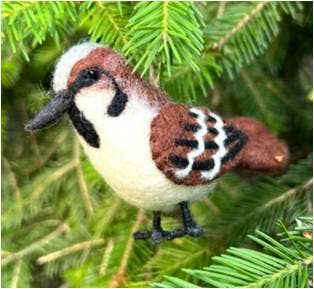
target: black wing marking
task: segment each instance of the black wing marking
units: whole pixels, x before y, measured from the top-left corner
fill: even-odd
[[[228,152],[221,160],[222,164],[223,164],[235,158],[238,154],[243,148],[247,142],[248,141],[248,137],[246,134],[239,130],[233,127],[229,126],[224,128],[227,134],[227,138],[225,141],[225,145],[228,145],[236,142],[236,144],[231,147]]]
[[[224,126],[224,130],[227,135],[227,138],[224,143],[225,147],[231,145],[226,154],[221,158],[221,163],[224,164],[233,159],[234,159],[243,148],[248,140],[248,136],[240,130],[239,130],[232,126]],[[203,161],[194,161],[192,166],[192,170],[196,170],[207,171],[211,170],[215,164],[213,158]],[[186,168],[189,163],[188,159],[177,155],[170,155],[169,159],[177,168],[182,169]],[[177,138],[174,143],[178,146],[184,146],[192,148],[198,148],[198,143],[196,140],[182,139]],[[219,147],[215,141],[216,140],[210,141],[204,141],[205,149],[219,149]],[[188,131],[196,132],[200,127],[199,125],[185,124],[184,129]],[[218,133],[217,128],[209,127],[207,132],[217,135]],[[197,115],[191,112],[189,116],[196,117]],[[208,117],[207,121],[213,121],[213,118]]]

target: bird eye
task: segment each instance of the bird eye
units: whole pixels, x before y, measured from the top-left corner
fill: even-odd
[[[93,69],[88,69],[90,70],[86,70],[84,74],[84,79],[86,80],[90,80],[95,81],[99,79],[99,73],[98,71]]]
[[[72,86],[73,86],[72,89],[77,92],[79,90],[84,87],[87,87],[92,85],[97,82],[100,78],[102,74],[101,70],[100,70],[96,68],[89,68],[91,69],[86,69],[81,71],[78,76],[76,80]]]

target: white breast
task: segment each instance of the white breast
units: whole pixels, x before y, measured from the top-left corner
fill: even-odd
[[[116,117],[110,117],[105,115],[107,106],[104,102],[104,94],[95,92],[92,97],[81,95],[76,98],[76,103],[79,109],[83,112],[85,116],[94,126],[100,138],[100,148],[94,148],[90,146],[80,137],[83,146],[92,163],[105,180],[119,196],[129,203],[137,207],[149,210],[154,210],[169,211],[180,202],[185,201],[199,199],[213,189],[213,182],[209,185],[189,186],[175,184],[164,175],[156,166],[152,159],[149,141],[150,133],[150,125],[152,120],[158,112],[138,101],[128,101],[127,106],[120,116]]]

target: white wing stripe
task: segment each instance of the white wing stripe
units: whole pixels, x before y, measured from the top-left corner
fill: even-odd
[[[217,174],[220,170],[221,166],[221,159],[226,155],[227,151],[227,150],[224,143],[227,138],[227,136],[223,128],[224,124],[221,118],[217,115],[213,113],[210,113],[210,116],[214,118],[216,121],[214,128],[216,128],[218,132],[218,133],[214,140],[217,145],[218,145],[218,149],[216,153],[211,157],[214,161],[214,166],[211,170],[207,171],[202,171],[202,177],[209,180],[213,179]]]
[[[207,133],[207,116],[200,110],[195,108],[191,108],[190,111],[193,113],[197,114],[197,122],[200,126],[201,127],[195,134],[194,132],[194,136],[198,143],[198,148],[194,150],[193,150],[187,154],[188,164],[189,165],[185,168],[180,170],[176,170],[175,174],[177,178],[181,179],[186,177],[187,176],[188,176],[192,169],[194,161],[194,159],[198,157],[202,154],[203,154],[205,150],[204,137]]]

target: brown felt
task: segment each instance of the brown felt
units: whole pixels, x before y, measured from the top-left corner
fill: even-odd
[[[177,184],[194,185],[209,183],[206,179],[201,178],[201,171],[194,170],[185,178],[179,179],[173,174],[177,168],[169,159],[170,155],[177,155],[186,159],[188,152],[193,148],[181,147],[175,146],[175,139],[182,138],[193,140],[193,132],[188,132],[183,129],[186,124],[196,124],[196,119],[189,115],[189,108],[183,105],[171,103],[162,107],[158,115],[153,121],[151,125],[151,134],[150,141],[152,153],[152,157],[155,162],[157,167],[169,178]],[[243,132],[247,137],[247,142],[239,153],[234,157],[221,166],[221,170],[216,177],[237,167],[262,171],[274,172],[283,170],[288,165],[288,151],[285,145],[270,133],[268,129],[261,123],[253,119],[246,117],[237,117],[225,121],[226,126],[232,126]],[[208,160],[217,150],[207,150],[199,157],[194,161],[201,161]],[[205,137],[206,141],[213,140],[216,135],[209,133]],[[230,150],[237,142],[227,145]],[[205,112],[209,111],[205,108],[201,108]],[[214,124],[208,122],[209,127]]]
[[[73,83],[81,70],[85,69],[98,67],[107,71],[114,77],[120,88],[128,97],[135,95],[155,107],[160,109],[159,113],[151,123],[150,146],[151,144],[152,157],[155,162],[157,167],[170,179],[175,183],[189,185],[194,185],[208,183],[205,179],[201,178],[201,172],[196,170],[192,170],[189,176],[180,180],[174,176],[175,165],[169,160],[169,156],[175,155],[186,158],[188,153],[193,149],[188,147],[175,145],[175,140],[179,138],[195,140],[193,132],[184,130],[185,124],[197,124],[196,119],[189,115],[189,107],[182,105],[170,102],[167,94],[157,89],[149,83],[141,79],[137,74],[132,72],[132,67],[126,63],[125,59],[119,54],[115,52],[110,48],[96,48],[85,58],[77,62],[72,68],[68,82],[68,86]],[[240,152],[233,158],[222,165],[220,172],[217,176],[229,171],[236,167],[241,167],[249,169],[273,172],[282,170],[288,165],[288,151],[285,145],[271,134],[263,125],[255,120],[245,117],[239,117],[226,120],[226,125],[231,125],[245,133],[248,137],[248,142]],[[210,159],[212,155],[216,152],[216,148],[211,150],[207,150],[199,157],[194,161],[204,161]],[[104,79],[101,83],[95,84],[95,90],[100,85],[103,87],[112,87],[110,81]],[[209,133],[205,137],[206,142],[215,139],[215,134]],[[208,121],[208,127],[213,126],[215,123]],[[199,108],[208,114],[208,108]],[[232,143],[227,147],[231,148],[237,143]]]
[[[268,129],[261,123],[251,118],[245,117],[237,117],[226,120],[226,123],[231,125],[243,131],[248,137],[248,142],[240,154],[239,159],[239,166],[243,168],[268,172],[275,172],[280,171],[286,168],[288,164],[289,154],[286,145],[281,141],[272,135]]]
[[[125,59],[119,54],[115,52],[110,48],[96,48],[89,53],[85,58],[77,62],[72,68],[68,82],[68,87],[74,82],[80,72],[84,69],[97,67],[104,70],[108,71],[115,79],[122,91],[129,96],[135,93],[138,97],[142,97],[151,104],[155,106],[160,106],[168,102],[168,98],[166,93],[158,90],[148,82],[141,79],[137,74],[132,72],[132,67],[126,63]]]
[[[169,155],[177,155],[186,159],[188,152],[193,149],[175,145],[175,139],[180,138],[194,140],[193,132],[189,132],[183,129],[186,124],[197,124],[196,119],[189,115],[189,108],[183,105],[172,103],[162,107],[157,117],[152,121],[151,128],[151,133],[150,140],[152,153],[152,157],[159,169],[169,178],[174,182],[180,184],[190,185],[205,184],[209,182],[202,178],[201,177],[201,171],[192,170],[189,176],[181,180],[175,177],[174,172],[177,168],[169,159]],[[196,158],[196,161],[204,161],[209,159],[217,150],[206,150],[200,157]],[[205,140],[214,140],[215,135],[208,133]],[[209,111],[205,108],[200,108],[204,111]],[[207,123],[210,127],[210,122]]]

